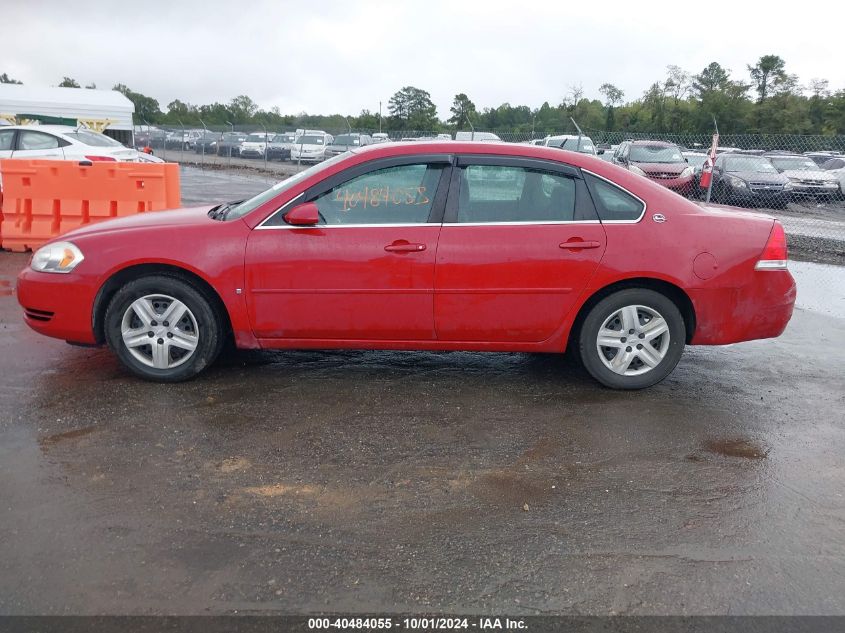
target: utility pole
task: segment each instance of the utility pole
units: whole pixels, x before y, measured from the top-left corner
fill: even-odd
[[[382,131],[382,101],[379,101],[379,133],[383,132]]]

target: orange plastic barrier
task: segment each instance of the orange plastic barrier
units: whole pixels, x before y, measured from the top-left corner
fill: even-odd
[[[0,177],[2,184],[2,211],[0,223],[0,243],[3,248],[15,251],[34,249],[56,236],[86,224],[144,212],[178,208],[181,204],[180,193],[179,166],[174,163],[146,163],[96,162],[85,164],[71,161],[0,159]]]

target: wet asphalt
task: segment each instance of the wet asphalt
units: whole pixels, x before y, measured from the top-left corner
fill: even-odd
[[[231,354],[194,381],[176,385],[149,384],[128,376],[106,350],[77,348],[35,334],[24,325],[14,295],[14,278],[27,256],[0,254],[0,614],[167,614],[349,612],[635,614],[844,614],[845,610],[845,324],[842,268],[799,264],[799,309],[781,338],[715,348],[688,348],[675,372],[659,386],[632,393],[603,390],[569,360],[554,355],[356,351],[256,352]],[[192,176],[183,186],[187,200],[225,184]],[[239,194],[264,184],[225,176]]]

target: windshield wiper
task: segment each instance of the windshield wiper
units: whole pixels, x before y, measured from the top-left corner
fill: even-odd
[[[225,216],[231,207],[231,203],[225,203],[212,208],[208,213],[210,218],[216,220],[221,220],[225,219]]]

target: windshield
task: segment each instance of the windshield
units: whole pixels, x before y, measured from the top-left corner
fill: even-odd
[[[347,158],[345,154],[340,155],[317,164],[286,179],[276,184],[269,189],[229,209],[226,215],[226,219],[242,217],[249,213],[271,199],[288,190],[300,182],[331,167],[335,164]]]
[[[273,138],[273,142],[280,143],[291,143],[294,141],[294,137],[291,135],[277,135]]]
[[[783,171],[791,170],[804,171],[816,171],[819,169],[815,162],[810,159],[802,157],[780,157],[772,156],[770,159],[774,166]]]
[[[678,147],[660,145],[631,145],[629,161],[641,163],[680,163],[685,161]]]
[[[266,141],[266,137],[264,133],[257,133],[253,134],[250,134],[247,139],[248,142],[262,143]]]
[[[360,137],[346,134],[348,135],[340,135],[336,137],[333,142],[334,145],[343,145],[347,146],[352,145],[360,145]]]
[[[703,154],[684,154],[684,156],[690,165],[697,167],[702,167],[706,160],[707,156]]]
[[[730,172],[747,172],[770,173],[777,173],[777,171],[770,161],[766,158],[757,156],[730,156],[725,159],[725,171]]]
[[[324,137],[315,135],[303,135],[296,139],[296,144],[307,145],[324,145]]]
[[[83,130],[79,130],[74,132],[64,133],[67,137],[89,146],[102,147],[121,147],[122,144],[109,137],[102,134],[92,132]]]

